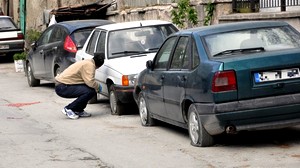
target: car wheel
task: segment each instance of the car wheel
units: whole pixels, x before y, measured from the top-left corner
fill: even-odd
[[[98,101],[97,97],[97,93],[95,96],[88,101],[88,104],[93,104],[97,102]]]
[[[196,108],[195,105],[192,104],[189,108],[188,113],[188,124],[189,136],[191,140],[191,144],[194,146],[198,146],[203,147],[211,146],[214,144],[214,140],[212,136],[206,131],[202,124],[200,119]]]
[[[40,85],[40,80],[35,78],[33,75],[31,64],[29,62],[27,63],[26,74],[28,83],[30,87],[32,87]]]
[[[146,100],[145,99],[142,93],[142,91],[139,95],[138,102],[138,106],[141,122],[142,126],[150,126],[154,125],[154,119],[152,119],[147,108]]]
[[[115,90],[113,86],[114,85],[111,85],[109,91],[109,97],[111,112],[112,115],[122,115],[124,110],[124,106],[123,105],[118,99],[116,96]]]
[[[59,66],[58,65],[55,69],[54,73],[55,71],[54,76],[55,77],[61,73],[61,70]]]

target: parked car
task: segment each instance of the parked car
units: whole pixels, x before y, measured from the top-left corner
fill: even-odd
[[[114,115],[120,115],[124,112],[126,104],[130,103],[135,104],[132,94],[133,92],[133,82],[137,74],[145,68],[146,61],[153,58],[160,46],[166,38],[167,36],[179,30],[170,22],[157,20],[146,20],[144,21],[140,21],[117,23],[98,27],[93,31],[81,50],[77,52],[76,57],[77,61],[84,59],[89,59],[93,57],[94,53],[99,52],[105,53],[105,61],[103,66],[96,70],[95,79],[102,84],[103,88],[101,94],[108,97],[110,101],[111,113]],[[97,98],[93,99],[97,101]]]
[[[134,98],[139,107],[141,122],[142,126],[150,126],[154,124],[156,119],[188,129],[192,145],[204,147],[214,145],[214,136],[220,134],[225,133],[237,133],[238,131],[277,128],[292,126],[300,123],[300,40],[300,33],[285,22],[269,21],[246,22],[223,24],[185,30],[176,33],[167,38],[153,60],[147,61],[147,68],[138,75],[134,88]]]
[[[21,31],[14,22],[11,17],[7,16],[0,16],[0,56],[5,56],[10,57],[12,58],[15,53],[22,53],[24,50],[24,45],[25,43],[23,34]]]
[[[110,24],[114,22],[105,20],[80,20],[60,22],[50,26],[45,30],[37,41],[32,45],[26,61],[26,74],[28,81],[29,86],[37,86],[40,84],[40,80],[45,80],[54,82],[54,77],[70,65],[76,62],[75,57],[76,52],[82,47],[89,35],[96,26]]]

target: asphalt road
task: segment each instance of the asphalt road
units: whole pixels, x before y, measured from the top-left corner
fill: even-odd
[[[50,168],[54,167],[75,168],[149,168],[210,168],[239,167],[244,168],[255,167],[300,167],[300,127],[295,127],[277,130],[246,132],[242,132],[236,135],[223,135],[217,137],[217,143],[214,147],[200,148],[191,146],[187,131],[167,124],[160,123],[153,127],[142,127],[137,112],[133,110],[129,110],[127,115],[119,116],[111,116],[108,99],[102,98],[98,103],[88,105],[86,110],[93,115],[89,118],[81,118],[77,120],[70,120],[60,112],[63,107],[71,101],[57,96],[54,91],[54,85],[43,81],[40,87],[29,87],[24,73],[15,73],[13,63],[1,62],[0,67],[0,168]]]

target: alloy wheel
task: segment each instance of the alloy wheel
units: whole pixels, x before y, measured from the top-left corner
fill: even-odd
[[[145,99],[142,97],[140,97],[139,102],[139,112],[142,124],[142,125],[146,125],[147,123],[148,115]]]
[[[192,111],[189,116],[189,127],[190,137],[193,143],[196,144],[198,143],[199,139],[199,125],[197,116],[195,112],[193,111]]]

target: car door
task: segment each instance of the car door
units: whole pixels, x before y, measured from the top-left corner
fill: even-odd
[[[163,86],[165,75],[173,47],[176,41],[176,36],[173,36],[166,40],[157,54],[154,60],[153,66],[153,70],[148,72],[150,73],[147,76],[146,81],[148,89],[148,93],[146,95],[146,99],[148,99],[149,109],[149,110],[152,114],[156,114],[163,117],[167,117],[164,103],[163,94]]]
[[[95,79],[99,82],[100,82],[103,88],[102,89],[102,94],[107,95],[108,95],[108,89],[110,88],[107,88],[106,80],[108,77],[107,67],[105,67],[107,63],[107,59],[105,59],[104,63],[105,64],[96,70]],[[106,53],[106,40],[107,32],[105,31],[101,31],[99,35],[99,37],[96,44],[95,52],[100,53]],[[108,54],[105,54],[105,58],[107,55]]]
[[[32,61],[32,66],[35,77],[40,78],[44,77],[45,75],[45,66],[44,62],[45,54],[45,50],[49,44],[48,44],[52,33],[53,31],[53,27],[54,26],[50,27],[46,30],[44,32],[39,39],[35,44],[35,46],[33,46]]]
[[[53,28],[53,32],[50,37],[48,44],[45,46],[44,51],[44,57],[45,73],[45,77],[48,79],[52,79],[54,75],[54,64],[57,62],[61,62],[62,59],[65,59],[63,58],[59,58],[59,56],[65,57],[66,56],[61,54],[63,51],[64,41],[67,34],[66,30],[62,27],[58,26],[56,26]]]
[[[183,36],[179,38],[179,39],[172,55],[172,58],[170,64],[169,70],[165,72],[164,76],[163,91],[165,106],[167,113],[168,118],[173,120],[176,121],[182,122],[184,121],[181,108],[181,103],[182,101],[185,97],[185,87],[188,76],[189,71],[190,59],[191,51],[190,53],[189,37],[187,36]]]

